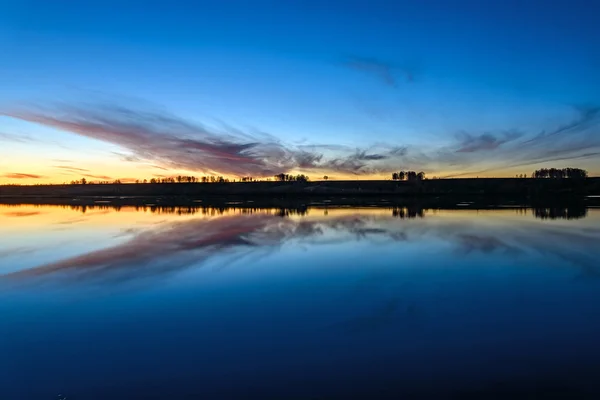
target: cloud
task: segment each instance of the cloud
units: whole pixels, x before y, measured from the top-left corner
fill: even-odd
[[[419,146],[393,146],[385,143],[359,148],[334,143],[316,144],[305,143],[287,144],[273,136],[265,134],[250,134],[223,124],[224,128],[219,129],[188,121],[161,110],[141,109],[136,106],[79,103],[75,106],[62,103],[46,106],[24,106],[9,110],[0,110],[0,114],[52,127],[83,136],[121,146],[124,152],[115,152],[122,160],[146,163],[154,168],[236,176],[270,177],[277,174],[301,171],[308,174],[365,175],[386,175],[399,170],[421,170],[433,175],[443,172],[454,171],[450,176],[474,175],[554,161],[577,161],[597,156],[600,151],[600,107],[579,107],[573,120],[541,132],[525,132],[513,127],[500,131],[460,132],[449,142],[441,146],[433,141]],[[56,166],[72,173],[86,172],[67,165]],[[90,176],[109,181],[110,176]]]
[[[74,167],[70,166],[62,165],[57,165],[53,167],[55,168],[62,169],[67,171],[76,173],[85,172],[89,172],[89,170],[87,169]]]
[[[342,58],[341,62],[345,67],[373,75],[382,80],[385,84],[394,88],[398,86],[398,74],[407,82],[413,82],[415,77],[415,72],[413,68],[403,67],[374,58],[355,56],[349,56]]]
[[[139,162],[143,160],[139,157],[134,155],[129,154],[125,154],[117,152],[113,152],[113,154],[120,158],[122,160],[128,162]]]
[[[326,170],[356,174],[371,174],[379,172],[386,172],[394,170],[391,164],[397,164],[408,152],[407,148],[393,147],[389,147],[386,149],[379,149],[383,151],[376,153],[370,153],[366,150],[357,149],[351,154],[326,161],[322,166]],[[393,159],[395,162],[388,162]]]
[[[297,147],[285,145],[272,136],[262,134],[254,136],[232,128],[222,132],[202,125],[190,122],[164,112],[136,109],[132,107],[99,104],[93,106],[56,104],[48,107],[25,107],[3,112],[3,114],[15,118],[48,126],[121,146],[132,154],[114,153],[129,161],[148,161],[158,168],[171,168],[239,176],[271,176],[296,169],[307,170],[314,169],[359,174],[385,169],[382,165],[371,165],[406,153],[406,149],[381,145],[379,153],[336,145],[320,145]],[[72,172],[81,172],[77,168],[68,166],[56,166]]]
[[[151,160],[167,167],[208,172],[217,171],[225,174],[242,175],[270,176],[295,167],[290,152],[277,142],[243,141],[228,132],[217,132],[201,125],[188,122],[166,113],[159,113],[112,105],[99,105],[91,107],[79,106],[56,105],[52,107],[41,108],[35,107],[5,113],[12,117],[64,130],[83,136],[119,145],[126,149],[141,159]]]
[[[19,173],[8,173],[1,176],[11,179],[40,179],[45,178],[44,176],[35,174]]]
[[[598,127],[600,116],[600,106],[579,106],[575,108],[579,115],[572,121],[548,132],[544,131],[524,143],[531,143],[545,141],[559,135],[577,134],[578,133],[589,128]]]
[[[89,169],[67,166],[62,165],[58,165],[53,167],[55,168],[67,171],[75,175],[83,177],[104,180],[113,180],[114,178],[104,175],[100,175],[90,174],[91,171]]]
[[[109,176],[101,175],[83,174],[84,177],[93,178],[93,179],[108,180],[108,181],[113,180],[113,178]]]
[[[449,166],[463,171],[446,177],[454,177],[483,174],[510,168],[531,166],[549,162],[568,161],[575,162],[579,160],[589,159],[600,156],[600,107],[589,107],[575,107],[576,117],[570,122],[533,134],[526,134],[516,129],[510,129],[498,134],[484,133],[479,135],[475,135],[462,132],[456,136],[457,143],[451,145],[438,151],[435,157],[436,162],[443,167]]]
[[[301,150],[295,153],[296,160],[297,162],[297,166],[301,169],[308,169],[317,167],[320,163],[323,158],[323,154],[315,153],[310,152]]]
[[[28,143],[34,141],[34,139],[28,136],[24,135],[11,134],[2,132],[0,132],[0,141],[10,141],[20,143]]]
[[[460,147],[455,151],[459,153],[464,152],[473,152],[494,150],[506,143],[517,139],[523,136],[523,134],[519,132],[506,132],[499,138],[490,133],[484,133],[480,135],[474,135],[464,132],[460,134],[459,133]]]

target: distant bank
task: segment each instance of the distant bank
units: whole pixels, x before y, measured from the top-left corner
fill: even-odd
[[[57,198],[71,199],[79,197],[169,197],[206,198],[204,197],[234,198],[266,197],[271,198],[330,197],[382,197],[479,196],[514,196],[532,198],[547,198],[551,196],[581,196],[600,195],[600,178],[573,179],[525,178],[467,178],[463,179],[435,179],[411,182],[407,181],[328,181],[306,182],[279,182],[271,181],[249,182],[205,183],[161,183],[46,185],[24,186],[0,186],[0,202],[18,199],[47,198]]]

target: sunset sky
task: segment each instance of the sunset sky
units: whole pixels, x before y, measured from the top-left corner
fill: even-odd
[[[450,0],[294,1],[96,1],[0,0],[0,183],[61,183],[84,177],[88,180],[129,180],[180,175],[208,175],[270,177],[278,173],[304,173],[317,180],[324,175],[337,179],[389,178],[392,171],[407,169],[425,171],[428,177],[489,176],[512,176],[548,166],[586,168],[592,176],[600,173],[600,2],[591,0],[521,1],[454,1]]]

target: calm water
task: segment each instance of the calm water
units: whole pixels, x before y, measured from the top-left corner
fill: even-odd
[[[527,398],[551,392],[560,398],[594,398],[600,391],[600,209],[575,214],[552,210],[435,210],[312,208],[307,211],[183,209],[87,208],[48,206],[0,206],[0,399],[56,399],[60,393],[67,399],[252,399],[422,398]]]

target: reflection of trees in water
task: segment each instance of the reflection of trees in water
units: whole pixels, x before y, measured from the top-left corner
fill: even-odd
[[[398,218],[402,219],[406,219],[423,218],[424,216],[424,212],[423,208],[419,207],[394,207],[392,210],[392,216]]]
[[[587,207],[584,205],[577,205],[559,206],[553,205],[555,206],[533,206],[532,208],[524,207],[515,209],[515,212],[520,215],[528,215],[530,211],[531,211],[535,218],[546,220],[552,220],[561,219],[572,220],[581,219],[587,217],[588,211]]]
[[[295,215],[304,216],[308,215],[308,207],[304,206],[305,207],[291,208],[280,208],[277,212],[276,210],[276,215],[280,216],[281,217],[287,217],[291,215]]]
[[[11,208],[20,208],[25,206],[29,208],[42,208],[53,207],[67,209],[85,214],[89,212],[93,213],[97,211],[113,212],[119,212],[125,209],[133,209],[139,212],[148,212],[154,214],[219,216],[227,214],[240,214],[244,215],[259,214],[270,214],[282,217],[297,216],[307,216],[313,207],[305,205],[286,207],[261,206],[253,207],[246,204],[237,204],[238,202],[215,204],[171,205],[148,204],[130,205],[123,205],[111,203],[91,204],[55,204],[51,205],[37,204],[2,204],[2,207]],[[537,218],[551,220],[558,219],[573,220],[587,217],[587,208],[585,204],[543,204],[515,206],[514,211],[520,215],[528,215],[530,211]],[[393,206],[392,211],[392,216],[401,219],[425,218],[425,208],[421,205],[411,205],[409,206]],[[33,215],[34,211],[22,212],[10,212],[12,216],[21,216]],[[324,209],[323,214],[328,216],[328,210]],[[435,213],[435,208],[428,210]]]
[[[309,211],[307,206],[288,208],[283,207],[279,208],[251,207],[243,206],[244,207],[227,205],[225,206],[209,206],[205,205],[189,206],[164,206],[151,204],[135,206],[125,206],[110,204],[100,204],[98,205],[57,205],[56,207],[73,210],[84,214],[89,211],[103,210],[120,212],[124,208],[132,208],[139,212],[149,212],[153,214],[184,215],[197,215],[212,216],[223,215],[227,213],[237,213],[247,215],[260,213],[261,214],[270,213],[278,216],[285,217],[293,215],[306,216]]]
[[[569,220],[585,218],[587,215],[587,208],[584,206],[571,206],[567,207],[537,207],[533,209],[534,214],[536,218],[544,219],[565,219]]]

